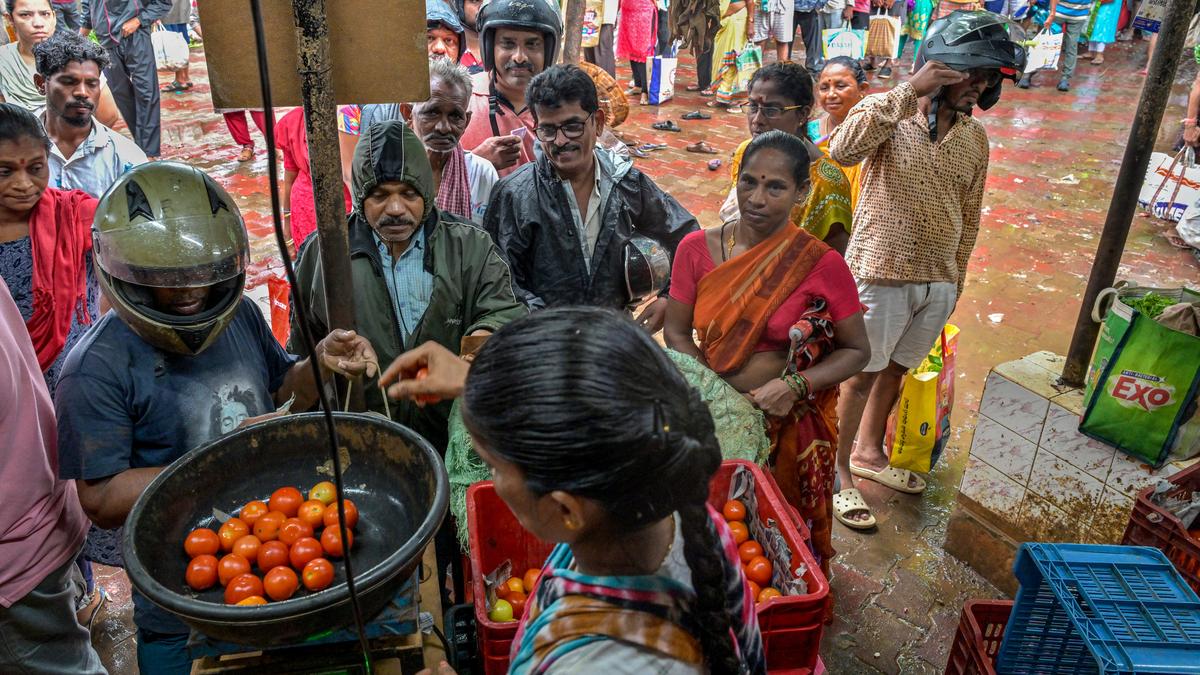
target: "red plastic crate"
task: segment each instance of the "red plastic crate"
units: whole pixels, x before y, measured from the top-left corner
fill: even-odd
[[[1192,589],[1200,594],[1200,542],[1190,536],[1187,529],[1179,519],[1149,499],[1155,487],[1151,486],[1141,491],[1136,500],[1121,544],[1153,547],[1163,551]],[[1170,477],[1168,481],[1175,485],[1167,494],[1174,496],[1182,495],[1186,499],[1191,497],[1192,493],[1200,489],[1200,463]],[[1200,522],[1193,522],[1193,529],[1200,528]]]
[[[795,518],[773,478],[751,462],[731,460],[723,462],[710,487],[710,503],[719,509],[727,499],[729,483],[736,468],[744,465],[753,472],[760,518],[774,519],[799,561],[807,567],[803,577],[810,593],[802,596],[782,596],[758,605],[757,609],[769,671],[773,673],[791,673],[810,672],[815,668],[829,593],[828,583],[817,566],[807,543],[809,535],[806,527]],[[507,672],[511,643],[517,631],[517,622],[498,623],[488,620],[483,577],[508,559],[516,576],[531,568],[540,568],[553,547],[526,532],[496,493],[490,480],[471,485],[467,494],[467,515],[470,549],[470,585],[474,598],[481,657],[486,675],[501,675]]]
[[[996,675],[995,660],[1001,646],[1005,629],[1014,603],[1009,601],[970,600],[964,606],[962,616],[951,650],[945,673],[949,675]]]

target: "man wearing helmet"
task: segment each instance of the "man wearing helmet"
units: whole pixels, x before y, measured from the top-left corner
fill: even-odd
[[[477,17],[484,71],[473,77],[474,89],[470,103],[471,121],[461,141],[463,148],[491,161],[502,178],[533,159],[533,117],[525,102],[525,90],[534,76],[553,64],[562,32],[562,19],[556,2],[549,0],[489,0],[480,9]]]
[[[289,356],[276,341],[256,304],[242,296],[249,254],[246,230],[234,200],[206,174],[180,163],[160,162],[138,166],[118,180],[99,204],[93,230],[95,260],[102,287],[113,307],[68,355],[57,390],[60,477],[75,480],[81,506],[91,521],[101,528],[120,528],[139,495],[163,467],[223,432],[222,419],[253,421],[293,398],[300,409],[311,406],[318,397],[308,361]],[[187,626],[134,592],[139,664],[143,671],[188,673],[191,665],[186,650]],[[333,331],[317,345],[317,360],[324,373],[361,374],[374,370],[377,360],[368,341],[350,331]]]
[[[839,455],[849,458],[849,472],[910,494],[924,490],[924,480],[908,471],[890,468],[883,443],[885,425],[906,371],[919,365],[937,340],[963,289],[968,263],[977,237],[989,154],[988,138],[982,124],[970,115],[975,105],[986,110],[999,101],[1002,78],[1015,79],[1026,61],[1023,48],[1009,36],[1008,19],[985,11],[960,11],[932,23],[917,59],[918,73],[886,94],[867,96],[831,135],[830,157],[847,167],[862,162],[861,187],[846,259],[859,284],[860,299],[868,308],[866,323],[873,353],[865,371],[843,384],[839,416]],[[843,489],[853,485],[842,464],[839,469]]]

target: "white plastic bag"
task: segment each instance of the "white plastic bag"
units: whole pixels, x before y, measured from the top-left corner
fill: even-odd
[[[1033,38],[1032,42],[1027,51],[1027,61],[1024,72],[1028,74],[1041,70],[1053,70],[1057,69],[1064,37],[1063,33],[1053,34],[1048,30],[1044,30]]]
[[[1152,153],[1145,178],[1138,199],[1139,205],[1152,213],[1155,217],[1175,222],[1180,221],[1186,209],[1200,198],[1200,166],[1196,165],[1193,149],[1186,147],[1174,156],[1159,152]]]
[[[1192,202],[1183,213],[1176,228],[1177,234],[1184,242],[1195,249],[1200,249],[1200,199]]]
[[[184,68],[188,63],[190,54],[188,44],[181,33],[160,28],[153,31],[151,35],[152,45],[155,55],[157,70],[162,71],[174,71]]]

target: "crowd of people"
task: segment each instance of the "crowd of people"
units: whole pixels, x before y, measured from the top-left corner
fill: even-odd
[[[998,104],[1004,79],[1023,83],[1024,51],[1006,18],[969,2],[875,4],[903,20],[915,55],[910,79],[872,95],[870,71],[887,79],[899,62],[820,57],[820,30],[869,21],[871,2],[634,0],[587,2],[595,36],[584,52],[596,69],[555,63],[564,38],[561,9],[554,0],[426,0],[430,95],[426,101],[341,106],[338,111],[356,331],[336,330],[329,320],[303,109],[288,110],[275,126],[283,160],[282,203],[299,281],[292,304],[303,302],[317,351],[277,343],[259,308],[244,296],[250,244],[236,202],[209,175],[185,164],[160,160],[159,86],[148,32],[157,20],[187,29],[191,18],[168,0],[34,0],[5,0],[16,40],[0,54],[0,369],[0,434],[9,455],[0,476],[25,490],[0,504],[0,671],[103,672],[84,627],[91,561],[120,566],[121,527],[138,496],[164,467],[199,445],[270,415],[289,400],[294,410],[312,409],[319,397],[308,359],[345,394],[348,378],[379,375],[381,387],[366,387],[365,406],[412,428],[445,450],[453,398],[499,493],[529,531],[560,546],[552,554],[512,652],[514,673],[588,666],[614,672],[764,672],[761,638],[728,527],[703,504],[722,452],[706,402],[651,335],[720,378],[728,396],[749,401],[764,417],[775,481],[812,531],[812,549],[825,575],[834,556],[833,523],[869,531],[877,521],[855,478],[918,495],[926,486],[919,474],[889,466],[884,431],[904,375],[926,357],[961,296],[978,230],[990,150],[984,125],[970,113]],[[708,229],[643,171],[606,127],[617,58],[631,61],[630,97],[647,96],[647,60],[667,49],[672,33],[697,55],[697,90],[744,114],[747,138],[734,152],[721,225]],[[134,592],[139,667],[143,673],[189,673],[186,624]],[[245,161],[255,156],[245,113],[260,123],[271,111],[222,111]],[[740,82],[737,51],[774,40],[777,57]],[[453,521],[435,539],[441,576],[461,574]],[[1084,35],[1073,23],[1087,3],[1056,0],[1048,13],[1074,38]],[[584,622],[596,640],[576,641],[570,621]],[[183,68],[164,91],[187,90],[191,79]],[[1090,29],[1097,56],[1108,36]],[[1074,53],[1064,60],[1063,82],[1070,81]],[[132,139],[111,127],[120,115]],[[797,29],[806,55],[792,54]]]

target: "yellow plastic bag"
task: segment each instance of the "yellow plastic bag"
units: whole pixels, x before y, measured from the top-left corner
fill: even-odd
[[[949,438],[950,420],[954,398],[955,367],[959,329],[947,323],[938,342],[919,367],[908,373],[903,384],[898,404],[889,421],[888,445],[891,449],[890,465],[899,468],[927,474],[935,464]]]

